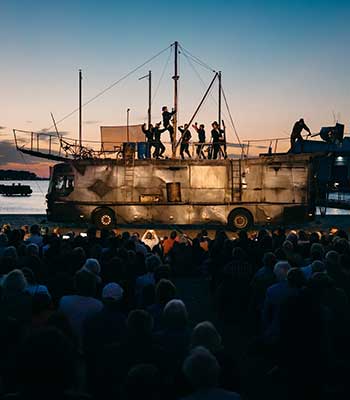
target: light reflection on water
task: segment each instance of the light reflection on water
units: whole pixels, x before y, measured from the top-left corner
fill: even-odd
[[[0,214],[46,214],[46,200],[45,196],[48,189],[49,181],[0,181],[0,184],[10,185],[13,183],[20,183],[24,185],[29,185],[33,191],[32,195],[28,197],[10,197],[0,196]],[[327,211],[327,215],[350,215],[350,210],[334,209],[329,208]],[[341,199],[350,201],[350,194],[342,195]],[[338,198],[337,193],[331,193],[329,198],[336,199]],[[319,216],[320,212],[318,208],[316,214]]]

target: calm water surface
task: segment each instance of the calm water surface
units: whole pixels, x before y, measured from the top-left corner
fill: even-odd
[[[45,196],[48,189],[49,181],[0,181],[0,184],[10,185],[13,183],[17,184],[20,183],[24,185],[30,185],[33,192],[31,196],[26,197],[16,196],[12,197],[8,197],[0,195],[0,214],[46,214],[46,200]]]

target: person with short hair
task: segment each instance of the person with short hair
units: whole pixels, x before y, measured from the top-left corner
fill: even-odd
[[[191,126],[195,129],[198,135],[198,142],[199,144],[197,145],[196,152],[198,158],[201,159],[201,158],[206,159],[203,149],[206,140],[205,133],[205,128],[204,124],[200,124],[198,128],[198,126],[197,122]]]
[[[41,248],[43,244],[43,239],[40,233],[40,229],[39,225],[35,224],[30,227],[30,236],[25,240],[25,244],[28,244],[33,243],[39,246],[39,248]]]
[[[205,348],[200,346],[193,349],[190,354],[185,360],[183,364],[183,372],[190,383],[194,390],[194,393],[182,399],[183,400],[194,400],[198,399],[215,400],[239,400],[241,396],[237,393],[227,391],[218,387],[220,372],[220,367],[215,357]]]
[[[178,127],[179,131],[181,132],[180,147],[180,153],[181,159],[184,159],[184,153],[186,153],[190,159],[191,157],[189,150],[189,143],[192,136],[191,133],[188,128],[188,124],[186,124],[182,127],[183,126]]]
[[[162,110],[163,125],[166,131],[167,129],[170,135],[170,140],[172,144],[174,141],[174,129],[170,122],[173,116],[176,112],[177,111],[173,109],[170,113],[168,110],[168,107],[163,105]]]
[[[291,134],[290,139],[291,147],[291,151],[294,147],[296,142],[298,141],[302,143],[304,140],[301,134],[302,130],[306,130],[310,136],[311,134],[311,132],[309,128],[305,123],[303,118],[300,118],[294,125]]]

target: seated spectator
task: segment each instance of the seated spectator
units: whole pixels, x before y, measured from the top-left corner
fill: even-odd
[[[85,271],[79,271],[75,276],[75,286],[77,294],[67,295],[62,297],[59,303],[59,311],[67,317],[77,338],[81,339],[83,331],[82,331],[84,323],[88,317],[102,310],[103,306],[102,302],[94,298],[96,294],[96,279],[94,275]]]
[[[281,307],[288,297],[296,293],[297,289],[289,287],[287,277],[288,272],[291,268],[289,263],[285,261],[278,261],[274,268],[274,272],[276,277],[277,283],[269,287],[267,290],[264,304],[262,317],[265,337],[275,340],[279,335],[279,328],[280,322],[279,320]]]
[[[143,305],[142,298],[142,294],[143,290],[146,286],[150,285],[154,287],[155,283],[154,271],[160,266],[161,262],[158,256],[153,255],[149,255],[145,260],[146,273],[136,279],[135,289],[135,293],[136,303],[139,307]]]
[[[100,276],[101,270],[100,264],[98,260],[93,258],[88,258],[85,262],[83,266],[80,271],[85,271],[93,275],[96,280],[96,283],[98,284],[102,283],[100,282],[102,281]]]
[[[40,247],[42,247],[43,243],[43,239],[41,235],[40,234],[40,229],[39,225],[35,224],[30,227],[30,235],[25,241],[25,242],[27,245],[33,243]]]
[[[185,397],[184,400],[206,399],[211,400],[236,400],[240,399],[239,394],[221,389],[217,388],[220,372],[220,367],[215,357],[206,349],[202,347],[196,347],[186,359],[183,364],[183,371],[186,377],[192,386],[194,391],[192,395]]]
[[[13,318],[23,323],[30,323],[32,316],[32,303],[31,296],[26,292],[27,282],[23,273],[21,270],[15,269],[6,276],[3,282],[3,291],[0,303],[0,319]]]
[[[120,396],[123,384],[125,384],[128,373],[131,368],[139,364],[151,364],[156,366],[164,374],[167,363],[163,352],[161,348],[153,343],[152,335],[153,325],[152,317],[146,312],[142,310],[134,310],[130,312],[127,321],[127,333],[121,343],[107,346],[100,356],[98,364],[97,389],[100,396],[108,395],[108,397],[115,398],[119,395]]]
[[[196,325],[192,332],[191,347],[193,349],[199,346],[203,347],[210,351],[212,355],[214,355],[220,367],[220,375],[218,383],[221,388],[234,391],[239,391],[239,373],[236,364],[227,352],[222,343],[221,337],[212,323],[207,320]]]
[[[46,328],[33,333],[27,337],[20,349],[16,366],[18,380],[20,391],[16,394],[8,397],[11,398],[24,400],[35,399],[82,399],[87,398],[83,395],[73,394],[68,392],[69,389],[73,389],[77,379],[76,363],[77,359],[76,354],[70,342],[65,338],[63,334],[56,330],[51,328]]]
[[[191,331],[189,327],[188,314],[185,304],[180,300],[174,299],[169,301],[164,308],[162,320],[162,330],[156,334],[156,341],[166,352],[172,365],[174,370],[180,367],[188,350],[190,342]]]
[[[175,298],[176,294],[176,288],[172,282],[165,279],[161,279],[158,283],[156,287],[155,294],[155,303],[149,306],[146,310],[152,315],[154,322],[154,331],[156,332],[161,329],[162,323],[162,317],[164,308],[169,301]]]
[[[129,400],[162,400],[166,398],[166,393],[164,389],[164,385],[161,373],[157,367],[151,364],[140,364],[131,368],[127,376],[126,383],[126,398]]]
[[[26,292],[33,296],[37,294],[42,294],[47,295],[51,300],[51,296],[46,286],[44,285],[40,285],[37,281],[36,277],[34,275],[33,271],[29,268],[23,268],[22,271],[27,281]]]

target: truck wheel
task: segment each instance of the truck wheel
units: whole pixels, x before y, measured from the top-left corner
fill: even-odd
[[[99,228],[112,228],[115,224],[115,215],[113,211],[109,208],[99,208],[94,211],[92,220],[95,225]]]
[[[248,229],[253,226],[253,218],[251,214],[248,210],[241,208],[240,208],[233,210],[230,214],[228,220],[229,226],[233,229],[237,230]]]

